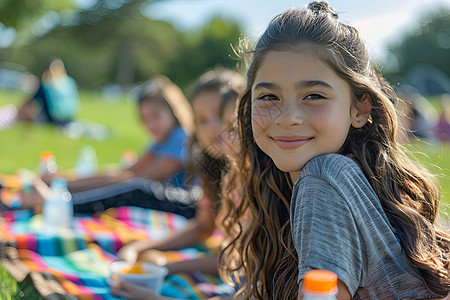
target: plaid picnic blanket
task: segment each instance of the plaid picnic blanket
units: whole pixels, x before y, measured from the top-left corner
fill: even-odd
[[[157,240],[183,228],[188,220],[178,215],[135,207],[121,207],[110,209],[103,213],[95,216],[75,216],[72,230],[59,235],[50,235],[44,231],[42,216],[27,210],[5,211],[0,213],[0,277],[10,276],[15,285],[14,289],[6,286],[3,279],[0,288],[0,293],[8,293],[21,296],[25,293],[32,293],[30,299],[118,299],[109,294],[109,287],[105,280],[109,275],[109,264],[117,259],[116,254],[120,247],[130,241],[142,239]],[[199,273],[191,274],[176,274],[166,278],[162,291],[163,295],[184,299],[202,299],[218,295],[231,295],[234,290],[222,282],[220,278]],[[170,260],[187,260],[204,256],[208,250],[200,248],[191,248],[178,251],[172,251],[165,253]],[[24,287],[28,288],[25,292]]]

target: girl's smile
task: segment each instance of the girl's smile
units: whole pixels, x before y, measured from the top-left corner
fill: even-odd
[[[277,146],[281,148],[281,149],[285,149],[288,150],[297,148],[305,144],[311,140],[313,139],[313,137],[309,137],[297,136],[291,135],[293,136],[273,136],[271,137]]]
[[[359,117],[358,111],[352,106],[352,94],[348,83],[334,72],[326,62],[310,51],[297,52],[293,51],[271,51],[266,54],[256,74],[252,90],[252,127],[255,140],[261,150],[271,157],[275,164],[280,170],[291,173],[291,177],[297,176],[299,172],[307,162],[318,155],[338,152],[344,143],[351,126],[358,127],[363,126],[365,122],[356,123]]]

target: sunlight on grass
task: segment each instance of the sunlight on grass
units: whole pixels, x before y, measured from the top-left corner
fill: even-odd
[[[2,300],[27,299],[33,299],[39,300],[44,299],[37,291],[28,276],[23,282],[19,283],[14,279],[0,263],[0,295]]]
[[[443,144],[431,145],[424,142],[416,141],[412,141],[406,148],[412,153],[414,159],[418,161],[434,174],[437,176],[441,187],[441,199],[440,208],[441,216],[446,219],[447,222],[450,222],[450,150],[450,143]]]
[[[105,141],[96,141],[86,137],[76,140],[69,139],[61,129],[52,126],[36,124],[16,124],[6,131],[0,131],[0,138],[3,142],[0,148],[0,172],[11,173],[20,168],[36,170],[38,162],[39,152],[45,150],[52,150],[55,154],[59,167],[64,170],[73,168],[79,151],[82,146],[87,144],[95,147],[97,153],[99,165],[115,164],[119,162],[123,150],[128,149],[141,153],[149,143],[150,139],[140,121],[135,103],[124,101],[107,101],[91,93],[80,93],[81,105],[77,120],[82,121],[92,121],[106,126],[110,130],[111,136]],[[26,98],[26,94],[8,92],[4,93],[0,92],[0,105],[12,103],[17,105]]]

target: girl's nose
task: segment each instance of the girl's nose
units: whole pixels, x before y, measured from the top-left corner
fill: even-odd
[[[278,114],[275,118],[275,122],[278,126],[287,127],[295,126],[303,124],[303,118],[301,109],[298,107],[298,103],[295,103],[291,104],[285,103],[281,108]]]

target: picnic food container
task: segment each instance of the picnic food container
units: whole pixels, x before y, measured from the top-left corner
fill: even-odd
[[[116,286],[122,282],[126,282],[132,284],[143,286],[157,293],[160,293],[162,288],[165,276],[168,274],[168,270],[166,267],[157,265],[152,263],[144,262],[140,262],[135,264],[123,261],[115,261],[110,266],[110,275],[108,279],[108,284],[111,286]]]

